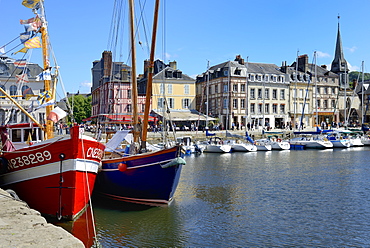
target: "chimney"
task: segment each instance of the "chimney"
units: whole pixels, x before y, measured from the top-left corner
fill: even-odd
[[[327,70],[327,65],[321,65],[321,69],[322,68]]]
[[[129,81],[128,74],[128,73],[127,69],[122,69],[121,72],[121,79],[124,83],[125,82]]]
[[[284,61],[283,60],[281,68],[281,72],[286,73],[287,73],[287,63],[288,62]]]
[[[298,70],[305,73],[308,72],[308,56],[309,55],[305,54],[298,57]]]
[[[244,65],[245,63],[244,64],[244,59],[242,59],[241,55],[237,55],[234,61],[237,61],[239,64]]]
[[[103,65],[103,76],[109,77],[111,71],[112,65],[112,52],[110,51],[104,51],[102,55]]]
[[[177,70],[177,62],[175,61],[172,62],[171,63],[170,61],[169,66],[175,70]]]
[[[148,72],[150,64],[149,60],[144,60],[144,76],[145,78],[148,76],[149,70]]]

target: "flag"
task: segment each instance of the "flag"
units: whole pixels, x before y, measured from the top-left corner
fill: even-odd
[[[23,5],[28,8],[32,8],[30,9],[36,8],[38,3],[39,3],[40,0],[24,0],[22,1],[22,5]]]
[[[37,100],[38,100],[40,105],[42,105],[37,108],[37,109],[45,106],[42,106],[46,100],[51,98],[51,95],[49,91],[45,91],[40,93],[39,94]],[[47,106],[48,106],[48,105],[44,105]],[[48,104],[50,105],[52,104]]]
[[[33,96],[34,96],[33,92],[31,88],[27,86],[23,86],[25,87],[22,93],[22,97],[26,99],[27,100],[31,99],[29,98]]]
[[[35,17],[25,20],[20,20],[20,24],[21,24],[24,25],[22,24],[27,24],[31,23],[35,21],[37,17]]]
[[[25,32],[20,34],[20,39],[21,43],[25,43],[28,39],[29,41],[30,36],[31,38],[31,33],[29,32]]]
[[[28,48],[24,47],[23,48],[16,52],[12,53],[12,55],[14,55],[20,52],[25,53],[28,51]]]
[[[18,75],[16,75],[17,79],[17,83],[29,83],[29,81],[28,77],[26,73]]]
[[[23,59],[19,59],[14,62],[14,66],[16,66],[18,68],[25,68],[27,65],[27,60]]]
[[[49,69],[46,70],[42,72],[38,75],[37,74],[36,81],[45,80],[51,80],[51,73]]]
[[[35,37],[31,39],[30,39],[24,43],[25,47],[28,48],[41,48],[41,42],[39,37],[37,36]]]
[[[59,107],[57,107],[59,106],[55,107],[53,111],[51,111],[47,118],[47,120],[50,120],[54,122],[55,123],[59,121],[60,119],[64,118],[67,114],[66,112]]]

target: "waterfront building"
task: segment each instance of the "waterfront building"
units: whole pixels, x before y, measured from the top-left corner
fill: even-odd
[[[197,93],[196,100],[197,108],[203,113],[209,113],[210,116],[218,118],[222,127],[229,129],[240,129],[247,125],[256,129],[282,128],[288,120],[289,86],[289,80],[286,79],[286,74],[282,72],[278,66],[273,64],[245,62],[239,54],[234,61],[228,61],[211,67],[205,72],[197,76],[196,83]]]
[[[92,80],[93,82],[91,90],[92,98],[92,118],[96,118],[99,117],[98,121],[116,121],[127,122],[131,121],[132,106],[131,97],[132,92],[131,81],[131,67],[121,62],[112,62],[112,53],[109,51],[104,51],[101,59],[93,62],[92,73]],[[145,103],[145,95],[138,95],[138,112],[143,114]]]
[[[177,62],[173,61],[167,64],[160,60],[156,60],[154,63],[154,70],[152,86],[152,110],[156,112],[162,112],[165,105],[163,104],[167,103],[167,107],[171,110],[176,111],[187,111],[195,107],[194,101],[195,97],[195,79],[194,79],[187,75],[177,68]],[[138,83],[139,92],[145,94],[149,62],[145,60],[144,65],[144,76]]]
[[[359,117],[358,112],[360,109],[360,101],[355,92],[349,85],[349,78],[348,74],[349,70],[347,61],[345,60],[343,50],[341,37],[340,33],[339,16],[338,18],[338,27],[336,44],[335,51],[335,56],[332,62],[331,67],[331,72],[336,73],[339,78],[338,99],[339,117],[339,121],[341,122],[346,126],[350,123],[359,122]]]
[[[37,99],[44,91],[44,81],[37,81],[37,76],[44,70],[37,64],[22,60],[23,65],[18,63],[20,62],[3,54],[0,57],[0,87],[15,100],[25,109],[32,114],[36,120],[43,124],[45,123],[45,108],[35,109],[41,104],[41,98]],[[6,124],[25,123],[30,122],[29,118],[14,105],[5,95],[0,92],[0,125]]]
[[[300,129],[303,127],[311,127],[320,126],[324,121],[326,126],[334,121],[339,122],[338,99],[338,92],[339,88],[338,83],[339,79],[338,75],[332,72],[328,71],[325,65],[319,66],[314,63],[309,63],[309,58],[306,54],[298,57],[296,62],[295,62],[290,66],[286,66],[286,61],[282,66],[282,71],[288,74],[288,78],[290,79],[290,113],[291,123],[294,123],[296,129]]]

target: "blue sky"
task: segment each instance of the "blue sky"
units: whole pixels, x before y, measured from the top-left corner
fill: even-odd
[[[156,53],[156,57],[167,62],[176,60],[179,69],[188,75],[194,77],[207,69],[207,60],[211,66],[233,59],[239,54],[251,62],[272,63],[280,66],[284,60],[290,65],[296,58],[298,50],[300,55],[305,54],[309,55],[309,63],[313,62],[313,52],[318,51],[317,64],[330,65],[333,59],[337,34],[338,14],[340,15],[340,27],[345,57],[352,70],[361,70],[361,62],[365,61],[365,72],[369,72],[370,56],[369,36],[370,32],[370,20],[367,16],[370,6],[370,1],[346,1],[338,0],[314,1],[295,0],[277,1],[267,0],[263,1],[237,0],[222,1],[218,0],[178,0],[162,1]],[[64,1],[46,0],[45,6],[52,46],[59,65],[64,86],[68,92],[90,92],[92,62],[101,58],[102,51],[112,49],[111,25],[114,0],[96,1],[79,0],[75,1]],[[0,0],[0,7],[2,18],[1,24],[0,47],[19,35],[24,29],[19,20],[33,17],[32,11],[21,4],[22,0]],[[152,25],[153,5],[154,0],[141,0],[141,4],[147,3],[143,13],[146,32],[146,35],[141,24],[139,39],[142,45],[137,47],[137,72],[142,74],[143,60],[149,58],[147,36],[150,43]],[[114,52],[115,60],[131,64],[128,55],[128,35],[124,32],[119,40],[123,42],[122,49],[116,48]],[[33,49],[32,62],[42,64],[38,55],[40,49]],[[127,13],[121,18],[127,31]],[[20,42],[18,41],[6,47],[6,51]],[[18,59],[24,55],[20,53],[11,57]],[[137,7],[136,17],[140,18],[140,14]]]

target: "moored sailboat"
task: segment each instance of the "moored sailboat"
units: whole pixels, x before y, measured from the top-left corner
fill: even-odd
[[[0,160],[0,187],[14,190],[21,200],[26,201],[28,205],[46,216],[56,217],[60,219],[73,220],[83,212],[89,203],[98,170],[105,146],[90,137],[83,135],[83,131],[77,126],[72,127],[69,135],[65,136],[53,137],[54,114],[52,105],[46,106],[46,125],[42,125],[36,120],[5,91],[0,87],[0,91],[37,125],[28,124],[28,128],[19,124],[15,125],[4,125],[0,130],[2,141]],[[39,0],[33,6],[26,3],[26,7],[32,8],[41,25],[35,32],[41,33],[44,65],[44,71],[51,70],[47,49],[49,45],[47,27],[44,11],[44,0]],[[55,89],[51,86],[50,79],[45,77],[44,84],[44,90],[50,94],[50,101],[55,99]],[[15,146],[10,138],[17,142],[20,137],[24,138],[25,133],[29,138],[27,143],[20,143]],[[37,139],[32,143],[32,137]],[[16,138],[14,134],[21,134]]]
[[[152,205],[165,204],[169,203],[172,199],[178,184],[182,167],[186,163],[181,157],[181,145],[170,146],[156,151],[151,151],[147,146],[147,130],[151,99],[155,44],[157,23],[159,6],[159,1],[157,0],[155,5],[151,52],[150,54],[148,80],[147,85],[144,118],[141,126],[138,120],[137,107],[135,101],[137,95],[136,74],[135,36],[134,19],[134,0],[129,0],[130,9],[131,61],[132,61],[131,84],[132,90],[133,122],[134,130],[132,130],[133,139],[129,146],[129,153],[122,153],[117,150],[118,144],[109,148],[102,162],[102,168],[97,178],[95,192],[100,195],[106,197],[116,200],[130,202]]]

